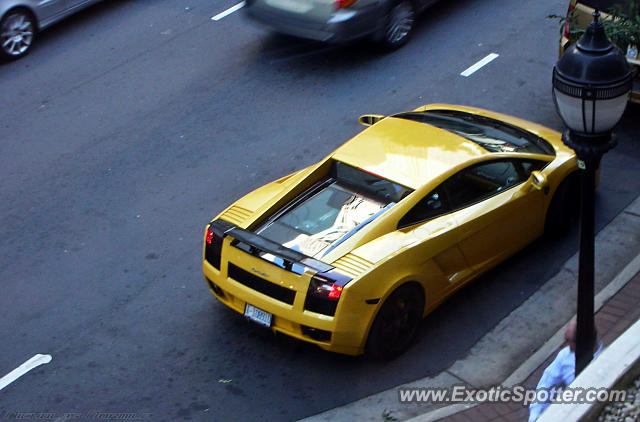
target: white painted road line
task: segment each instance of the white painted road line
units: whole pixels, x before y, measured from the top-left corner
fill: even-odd
[[[461,73],[460,75],[466,77],[470,76],[472,74],[498,57],[499,57],[499,55],[495,53],[491,53],[481,60]]]
[[[231,14],[235,12],[245,6],[245,1],[243,1],[239,3],[223,12],[220,13],[212,17],[211,16],[211,20],[216,21],[218,21]]]
[[[0,390],[4,389],[7,386],[13,382],[17,379],[31,370],[41,365],[49,363],[52,359],[51,355],[37,354],[30,359],[11,372],[0,379]]]

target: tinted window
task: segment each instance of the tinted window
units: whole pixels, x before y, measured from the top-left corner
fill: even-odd
[[[496,161],[493,162],[476,165],[461,171],[450,178],[443,184],[450,205],[452,209],[457,209],[474,203],[526,180],[525,174],[517,168],[513,161]]]
[[[398,202],[407,195],[412,192],[412,190],[374,174],[336,161],[333,165],[331,172],[332,177],[342,184],[348,186],[361,193],[373,196],[384,202]]]
[[[431,192],[414,206],[400,221],[398,225],[400,227],[405,227],[434,218],[447,212],[449,209],[441,192],[441,187]]]
[[[469,113],[452,110],[429,110],[422,112],[411,112],[398,114],[392,117],[407,119],[429,124],[456,134],[479,145],[490,152],[524,152],[551,155],[556,155],[553,147],[545,140],[527,131],[501,121]]]
[[[535,160],[499,160],[470,167],[454,175],[420,201],[400,220],[398,227],[405,227],[432,219],[449,212],[477,202],[497,193],[528,180],[532,171],[543,169],[548,163],[543,161]]]
[[[532,171],[537,170],[542,170],[548,163],[542,161],[530,160],[521,160],[520,163],[523,173],[524,179],[528,179]]]

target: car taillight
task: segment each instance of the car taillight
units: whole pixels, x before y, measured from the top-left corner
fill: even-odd
[[[357,0],[335,0],[334,5],[335,5],[335,9],[338,10],[347,8],[354,4]]]
[[[205,237],[205,260],[218,270],[220,270],[220,266],[222,247],[223,240],[227,231],[231,229],[234,225],[221,220],[216,220],[210,224],[210,225],[207,229]]]
[[[569,22],[571,18],[572,13],[575,7],[572,3],[570,3],[568,9],[566,17],[566,19],[564,27],[564,37],[568,39],[570,39],[570,26]]]
[[[206,243],[209,245],[211,245],[213,240],[214,234],[214,233],[211,229],[207,229],[206,238]]]
[[[344,286],[337,285],[325,279],[314,276],[310,284],[310,293],[317,297],[325,298],[335,300],[337,301],[340,297]]]
[[[330,286],[327,297],[330,299],[338,300],[340,297],[343,290],[343,286],[340,286],[334,284]]]
[[[311,311],[331,316],[335,315],[336,308],[345,286],[351,279],[341,274],[334,272],[315,274],[311,279],[307,293],[305,304],[305,309]]]
[[[223,237],[219,236],[216,236],[214,232],[208,228],[206,236],[205,255],[205,259],[216,269],[220,270],[220,266],[222,246]]]

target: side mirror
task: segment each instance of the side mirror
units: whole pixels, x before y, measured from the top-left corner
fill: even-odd
[[[531,183],[534,188],[538,190],[543,190],[545,194],[549,192],[549,186],[548,181],[545,175],[541,172],[536,170],[532,172],[530,177]]]
[[[379,121],[384,118],[386,117],[382,115],[363,115],[358,118],[359,123],[365,126],[371,126]]]

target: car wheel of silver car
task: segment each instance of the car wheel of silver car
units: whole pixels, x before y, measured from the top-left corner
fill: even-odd
[[[385,47],[392,49],[398,48],[406,44],[413,30],[415,22],[415,9],[410,0],[401,0],[390,9],[387,19],[382,40]]]
[[[35,21],[32,15],[24,9],[13,9],[6,14],[0,22],[0,56],[5,59],[11,60],[20,58],[28,53],[35,37],[36,28]]]
[[[422,318],[424,303],[422,289],[414,285],[404,285],[393,292],[383,303],[374,320],[367,340],[366,349],[367,355],[377,359],[391,359],[401,354],[410,346]]]

